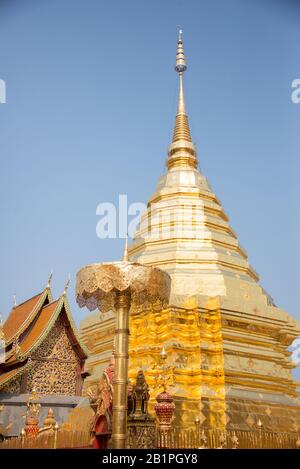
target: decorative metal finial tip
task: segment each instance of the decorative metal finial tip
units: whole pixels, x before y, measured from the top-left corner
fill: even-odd
[[[47,288],[50,288],[53,276],[53,270],[51,270],[48,280],[47,284]]]
[[[14,293],[13,298],[13,307],[16,307],[17,305],[16,293],[15,295]]]
[[[70,273],[68,276],[68,279],[65,285],[63,293],[63,296],[65,296],[69,287],[70,283]]]
[[[176,62],[175,67],[175,71],[178,73],[183,73],[186,69],[187,68],[186,63],[185,56],[183,48],[182,31],[180,28],[179,33],[177,47]]]

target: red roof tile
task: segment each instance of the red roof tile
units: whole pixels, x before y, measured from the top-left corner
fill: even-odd
[[[45,333],[47,327],[50,322],[53,315],[54,314],[60,300],[58,299],[43,308],[39,316],[34,325],[28,334],[24,339],[20,345],[21,354],[26,355],[28,352]]]
[[[43,307],[44,301],[41,305],[41,308],[38,308],[39,303],[42,301],[43,296],[47,297],[45,289],[44,291],[38,294],[12,309],[8,317],[3,326],[5,341],[7,343],[11,342],[13,338],[21,333],[30,322],[38,311]]]

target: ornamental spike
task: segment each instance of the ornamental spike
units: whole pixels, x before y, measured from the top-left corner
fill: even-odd
[[[182,30],[179,30],[179,34],[177,46],[176,62],[175,66],[175,70],[179,75],[179,87],[178,108],[175,125],[173,137],[173,142],[181,140],[186,140],[191,142],[191,138],[190,133],[186,111],[185,104],[183,86],[183,74],[187,69],[184,51],[183,46],[182,34]]]
[[[48,278],[47,286],[48,290],[51,286],[53,275],[53,271],[52,269]]]
[[[16,307],[17,305],[17,303],[16,294],[13,294],[13,307]]]
[[[125,262],[128,262],[128,235],[126,235],[125,244],[124,248],[123,259],[121,259]]]
[[[185,56],[183,46],[182,31],[180,28],[179,33],[177,47],[176,62],[175,67],[175,71],[178,73],[183,73],[187,68]]]
[[[187,70],[186,60],[183,47],[182,31],[180,28],[177,44],[177,49],[175,66],[175,70],[179,75],[179,85],[178,106],[172,142],[169,148],[167,164],[168,170],[176,166],[188,166],[193,168],[197,168],[197,163],[196,150],[191,138],[187,114],[185,104],[183,85],[183,73]]]
[[[70,278],[70,273],[69,273],[67,281],[64,288],[63,295],[64,297],[67,293],[67,291],[69,287],[71,279]]]

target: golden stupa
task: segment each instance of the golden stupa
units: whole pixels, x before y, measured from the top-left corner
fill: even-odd
[[[168,308],[162,311],[150,306],[133,313],[130,318],[130,377],[134,378],[141,366],[152,389],[152,401],[158,391],[159,357],[162,346],[166,348],[168,383],[176,404],[176,424],[186,428],[192,426],[197,417],[204,426],[222,428],[226,425],[235,429],[263,428],[267,430],[296,431],[300,428],[300,402],[298,398],[297,385],[292,376],[293,365],[288,347],[300,333],[300,323],[274,304],[271,298],[259,284],[259,277],[249,264],[246,252],[240,245],[220,202],[210,187],[205,177],[198,169],[196,150],[191,138],[183,91],[183,75],[186,69],[181,30],[179,34],[175,69],[179,76],[179,99],[173,139],[168,151],[167,172],[160,179],[156,190],[149,200],[128,252],[130,261],[161,268],[170,274],[172,281],[170,302]],[[90,374],[85,383],[85,389],[98,382],[112,352],[115,319],[113,312],[103,313],[98,312],[87,317],[81,324],[82,337],[92,353],[85,367]]]

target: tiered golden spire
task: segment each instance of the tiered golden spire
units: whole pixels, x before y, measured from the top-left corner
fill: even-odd
[[[180,140],[186,140],[191,141],[190,130],[189,131],[188,118],[186,113],[183,86],[183,74],[187,68],[183,46],[182,36],[182,32],[180,29],[179,34],[176,58],[175,70],[179,75],[179,91],[178,108],[175,125],[173,137],[173,142]]]
[[[168,169],[176,165],[177,166],[187,165],[195,168],[197,165],[197,161],[195,148],[192,142],[185,105],[183,86],[183,74],[187,68],[183,45],[182,32],[180,29],[178,38],[175,70],[179,75],[179,91],[178,106],[172,143],[169,149],[169,154],[167,163]]]

